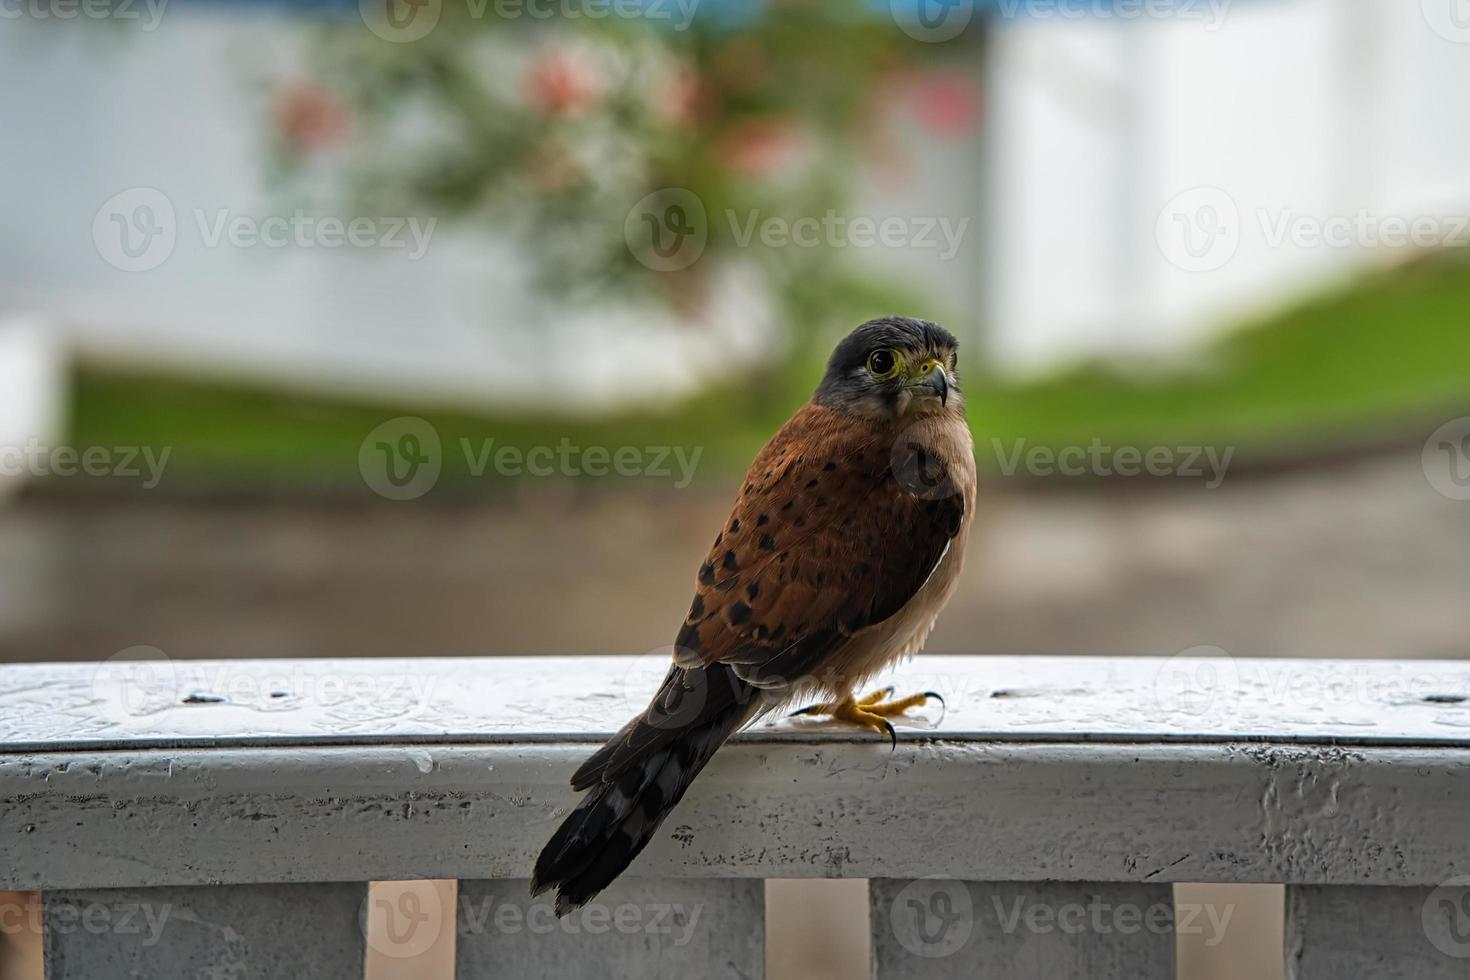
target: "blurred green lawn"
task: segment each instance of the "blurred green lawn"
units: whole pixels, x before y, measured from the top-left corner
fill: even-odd
[[[1317,298],[1270,320],[1246,326],[1201,350],[1189,367],[1127,374],[1098,365],[1085,366],[1039,381],[1021,383],[993,378],[973,366],[961,372],[982,468],[997,469],[992,443],[1058,448],[1100,441],[1109,446],[1208,445],[1236,447],[1236,464],[1370,445],[1433,427],[1426,424],[1470,409],[1470,265],[1458,256],[1438,256],[1373,274],[1347,289]],[[496,446],[576,445],[704,447],[698,471],[700,480],[728,479],[740,472],[771,432],[807,395],[822,367],[815,362],[778,375],[803,379],[800,387],[767,380],[721,385],[669,411],[632,411],[597,418],[443,412],[406,405],[352,404],[240,385],[82,368],[74,381],[73,444],[171,446],[170,476],[205,483],[360,486],[357,453],[367,433],[390,417],[415,414],[435,424],[446,447],[493,438]],[[463,453],[444,453],[444,482],[471,478]]]

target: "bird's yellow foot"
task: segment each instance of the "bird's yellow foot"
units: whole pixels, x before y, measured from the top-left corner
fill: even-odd
[[[943,705],[945,700],[938,693],[930,691],[896,700],[885,700],[893,694],[894,690],[891,686],[876,691],[860,699],[848,697],[837,702],[812,705],[791,713],[794,715],[823,715],[839,721],[844,721],[875,732],[888,734],[892,747],[896,748],[896,733],[888,718],[900,715],[912,708],[923,705],[931,698],[937,700]]]

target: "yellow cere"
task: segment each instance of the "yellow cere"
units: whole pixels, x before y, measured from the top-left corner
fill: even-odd
[[[918,371],[912,376],[921,378],[926,377],[932,372],[935,367],[941,366],[941,361],[934,358],[925,359],[918,367]]]

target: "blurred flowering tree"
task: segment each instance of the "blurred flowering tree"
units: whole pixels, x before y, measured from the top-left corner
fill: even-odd
[[[712,277],[728,264],[755,265],[779,300],[797,360],[827,324],[856,312],[886,311],[902,297],[850,270],[840,248],[765,248],[752,223],[842,213],[861,167],[902,151],[882,132],[882,107],[917,55],[931,52],[851,0],[779,0],[771,4],[722,4],[683,25],[646,16],[544,20],[498,15],[499,7],[444,3],[435,29],[411,43],[390,43],[355,25],[330,25],[318,34],[308,60],[316,77],[282,84],[275,95],[278,161],[287,172],[331,170],[362,214],[426,213],[481,222],[516,240],[547,291],[590,299],[628,290],[655,296],[695,321],[709,296]],[[937,128],[956,125],[953,93],[938,92],[928,112]],[[658,239],[665,233],[696,237],[699,247],[672,259]],[[636,213],[640,201],[652,208],[646,220]]]

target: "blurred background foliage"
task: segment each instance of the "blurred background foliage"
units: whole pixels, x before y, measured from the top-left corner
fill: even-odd
[[[901,162],[907,148],[889,110],[910,83],[986,57],[976,30],[943,44],[918,45],[871,9],[845,0],[803,0],[775,4],[707,3],[689,23],[613,17],[575,20],[476,16],[474,5],[446,3],[437,29],[412,44],[390,44],[342,16],[315,17],[304,33],[304,52],[289,69],[251,68],[267,152],[260,173],[277,209],[336,207],[349,214],[425,214],[514,243],[538,294],[592,306],[651,301],[691,331],[708,321],[714,280],[732,267],[754,273],[780,327],[764,355],[675,401],[573,411],[546,404],[444,410],[402,399],[347,398],[198,372],[161,371],[83,359],[72,386],[71,438],[80,444],[170,444],[174,471],[191,488],[247,482],[340,489],[357,484],[356,449],[375,418],[410,413],[430,419],[448,443],[489,438],[524,445],[558,441],[703,446],[701,480],[729,479],[812,388],[832,340],[868,316],[903,310],[967,324],[973,319],[899,270],[855,263],[853,248],[765,248],[716,215],[756,215],[784,220],[854,210],[860,174]],[[976,437],[1055,449],[1096,440],[1112,445],[1183,441],[1235,447],[1237,467],[1375,448],[1470,400],[1470,332],[1463,328],[1470,278],[1459,256],[1426,252],[1322,289],[1158,359],[1077,355],[1041,372],[1016,372],[992,362],[984,345],[966,343],[962,363]],[[624,232],[628,203],[668,187],[690,190],[709,215],[704,255],[688,268],[661,272],[640,261]],[[965,133],[985,112],[974,93],[941,80],[898,114],[918,115],[935,132]],[[446,482],[469,480],[462,454],[447,453]],[[981,452],[981,466],[996,477],[996,453]],[[550,358],[574,358],[579,351],[552,349]],[[1065,270],[1058,268],[1056,289],[1069,289]]]
[[[418,43],[385,45],[372,34],[328,22],[316,32],[308,57],[312,78],[278,80],[274,98],[275,149],[272,179],[287,194],[294,178],[318,179],[326,166],[354,214],[437,214],[512,237],[532,263],[536,286],[551,294],[594,302],[649,297],[694,320],[710,297],[711,277],[729,263],[754,266],[778,304],[786,356],[766,366],[773,371],[811,359],[821,337],[876,308],[912,308],[918,299],[900,277],[858,273],[837,248],[769,248],[720,216],[734,214],[784,220],[851,210],[853,186],[862,171],[896,149],[880,112],[904,76],[974,49],[962,41],[949,53],[915,45],[872,11],[847,0],[804,0],[773,5],[730,2],[704,5],[690,23],[613,17],[577,20],[477,17],[471,5],[444,4],[438,28]],[[668,188],[687,190],[702,205],[708,237],[701,260],[686,268],[659,272],[641,262],[624,236],[629,203]]]
[[[1424,422],[1465,407],[1470,389],[1470,334],[1463,322],[1470,305],[1470,269],[1463,255],[1434,254],[1369,275],[1345,289],[1311,298],[1277,316],[1233,330],[1182,363],[1127,367],[1092,361],[1039,379],[1019,380],[992,372],[969,351],[962,361],[962,378],[982,471],[992,480],[1003,478],[991,440],[1057,450],[1098,440],[1110,446],[1179,442],[1236,448],[1235,467],[1270,466],[1415,441]],[[446,412],[392,404],[358,404],[255,386],[155,375],[85,370],[76,375],[72,439],[79,445],[173,445],[175,473],[201,485],[246,482],[342,489],[359,485],[357,452],[364,433],[382,420],[411,410],[433,422],[447,445],[493,438],[508,446],[554,444],[563,437],[584,445],[702,446],[699,479],[718,485],[737,476],[769,435],[809,394],[824,366],[818,354],[787,355],[775,388],[769,376],[732,378],[668,409],[575,414]],[[445,453],[444,482],[495,481],[495,471],[472,476],[462,453]]]

